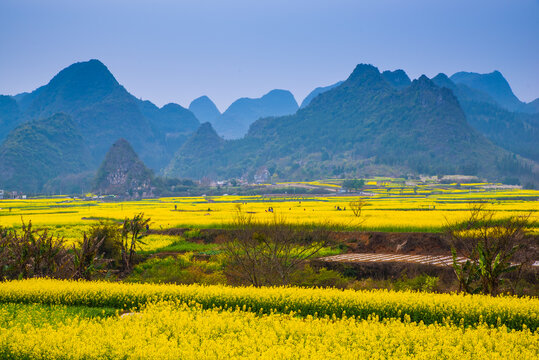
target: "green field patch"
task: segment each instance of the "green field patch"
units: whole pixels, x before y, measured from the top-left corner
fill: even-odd
[[[68,306],[66,305],[36,304],[6,303],[0,305],[0,328],[19,326],[31,325],[35,327],[51,326],[55,327],[68,321],[75,318],[101,318],[114,316],[118,313],[118,309],[107,307]]]

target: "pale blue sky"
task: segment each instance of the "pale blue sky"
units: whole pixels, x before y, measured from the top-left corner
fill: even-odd
[[[239,96],[257,97],[274,88],[290,89],[299,103],[315,87],[330,84],[347,77],[357,63],[371,63],[382,70],[403,68],[413,79],[424,73],[431,77],[442,71],[450,75],[457,71],[489,72],[496,69],[502,72],[519,98],[527,102],[539,97],[539,0],[329,0],[270,0],[187,1],[177,0],[0,0],[0,94],[13,94],[34,89],[48,82],[58,71],[74,62],[97,58],[104,62],[122,85],[135,95],[161,105],[173,101],[187,107],[191,100],[204,94],[212,98],[222,111]]]

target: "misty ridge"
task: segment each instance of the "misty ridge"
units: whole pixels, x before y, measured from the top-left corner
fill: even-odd
[[[358,178],[372,176],[465,175],[533,188],[539,186],[539,98],[527,104],[519,100],[502,74],[497,71],[487,74],[459,72],[450,76],[441,73],[430,79],[424,75],[412,81],[403,70],[381,71],[371,65],[359,64],[346,79],[335,79],[335,84],[315,88],[299,105],[290,90],[274,89],[259,98],[239,98],[221,113],[209,97],[202,96],[192,101],[188,108],[172,103],[160,107],[131,95],[99,59],[72,64],[61,71],[47,84],[27,93],[0,97],[0,189],[38,194],[68,192],[78,193],[99,189],[109,194],[115,188],[124,193],[130,189],[104,181],[106,173],[143,190],[148,195],[157,195],[168,185],[181,186],[200,179],[222,180],[239,179],[246,182],[278,180],[311,180],[325,178]],[[122,155],[114,155],[114,169],[105,161],[115,147],[129,155],[122,164]]]

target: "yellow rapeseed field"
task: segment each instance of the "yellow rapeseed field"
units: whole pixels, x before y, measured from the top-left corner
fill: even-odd
[[[471,329],[454,325],[426,324],[391,319],[382,321],[373,316],[365,320],[351,318],[311,317],[301,318],[288,314],[276,314],[262,315],[239,310],[203,309],[199,307],[168,303],[149,304],[140,312],[121,317],[117,316],[92,319],[76,317],[59,322],[23,323],[0,328],[0,354],[3,358],[46,359],[285,359],[501,359],[536,359],[539,355],[539,335],[528,330],[510,331],[503,326],[493,328],[483,325]]]
[[[391,231],[437,231],[448,221],[456,221],[467,217],[470,202],[483,201],[488,208],[496,211],[500,217],[510,214],[532,214],[532,220],[539,220],[539,190],[489,190],[472,183],[468,189],[464,183],[460,189],[416,187],[388,187],[369,190],[372,196],[364,196],[366,204],[359,219],[350,210],[349,202],[358,197],[346,196],[328,196],[322,197],[286,195],[282,196],[229,196],[165,198],[126,202],[116,202],[100,200],[87,200],[58,197],[46,199],[12,200],[0,200],[0,226],[20,226],[22,220],[41,227],[46,227],[69,240],[78,240],[91,224],[100,219],[112,219],[121,220],[141,212],[152,219],[151,228],[190,227],[221,227],[232,223],[240,205],[241,211],[259,220],[271,220],[275,215],[284,217],[288,221],[299,224],[306,223],[322,223],[356,229]]]
[[[65,281],[41,279],[0,282],[0,303],[36,303],[54,305],[69,305],[126,309],[136,308],[153,301],[168,300],[199,303],[206,308],[219,307],[238,307],[258,313],[278,312],[287,313],[291,311],[303,315],[355,316],[365,318],[373,314],[382,318],[401,318],[428,324],[435,323],[451,323],[473,326],[483,323],[490,325],[504,325],[513,329],[529,328],[535,331],[539,326],[539,302],[538,298],[496,297],[480,295],[469,295],[404,292],[381,290],[362,291],[329,289],[317,289],[286,287],[269,287],[261,288],[245,287],[188,285],[131,284],[126,283]]]

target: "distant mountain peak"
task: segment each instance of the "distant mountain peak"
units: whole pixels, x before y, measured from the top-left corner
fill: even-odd
[[[32,98],[31,103],[28,107],[28,112],[30,116],[39,118],[49,116],[59,111],[71,114],[79,112],[90,103],[102,101],[115,92],[121,92],[125,96],[129,96],[126,90],[120,86],[112,74],[105,65],[98,60],[93,60],[75,63],[65,68],[52,78],[48,84],[38,89],[34,92],[26,96]]]
[[[434,82],[425,75],[421,75],[419,78],[412,81],[411,87],[413,88],[425,90],[425,89],[432,90],[440,89]]]
[[[113,151],[118,151],[118,149],[122,149],[122,151],[126,151],[132,155],[133,157],[137,157],[137,156],[133,149],[127,140],[123,138],[120,138],[113,144],[110,150]]]
[[[196,137],[208,137],[217,139],[222,140],[217,133],[213,127],[210,122],[205,122],[200,125],[195,134]]]
[[[291,95],[293,97],[292,93],[288,90],[280,89],[273,89],[261,97],[263,98],[267,98],[285,96],[289,96]]]
[[[199,101],[202,102],[209,102],[213,103],[211,99],[207,96],[205,95],[203,95],[193,100],[192,103],[195,102]]]
[[[184,111],[187,110],[187,109],[180,105],[175,103],[166,103],[161,109],[161,110],[168,111],[176,111],[180,110]]]
[[[494,70],[493,72],[484,74],[469,72],[458,72],[452,75],[450,78],[455,84],[463,84],[471,88],[485,93],[492,97],[496,102],[507,110],[516,111],[520,111],[524,110],[525,104],[518,99],[514,94],[509,84],[500,71]]]
[[[382,77],[394,87],[400,90],[410,86],[411,82],[410,78],[408,76],[405,71],[401,69],[397,69],[399,70],[391,71],[387,70],[382,73]]]
[[[431,79],[436,85],[440,87],[444,87],[450,89],[454,92],[458,91],[457,90],[457,86],[447,75],[443,73],[440,73]]]
[[[288,90],[276,89],[270,91],[259,98],[241,98],[233,102],[222,115],[217,118],[213,123],[218,133],[228,139],[235,139],[244,136],[248,131],[250,125],[255,121],[261,118],[275,116],[289,115],[295,113],[299,107],[292,93]]]
[[[98,86],[99,88],[119,86],[119,84],[107,67],[100,61],[96,59],[93,59],[88,61],[75,63],[63,69],[53,78],[49,84],[53,85],[58,84],[65,84],[82,83],[88,86]]]
[[[440,87],[437,83],[430,79],[425,75],[421,75],[418,79],[414,80],[411,85],[406,91],[418,94],[418,104],[422,106],[441,106],[444,104],[448,105],[462,116],[458,116],[455,118],[465,122],[463,114],[457,99],[451,88],[445,87]]]
[[[353,71],[347,80],[348,81],[353,81],[353,82],[366,80],[367,79],[381,79],[381,75],[377,67],[369,64],[358,64]]]
[[[221,114],[216,106],[211,99],[207,96],[203,95],[193,100],[189,106],[189,110],[194,113],[197,118],[201,123],[206,122],[214,122]]]
[[[433,79],[438,79],[442,81],[451,81],[448,76],[444,73],[439,73],[432,79],[435,80]]]

